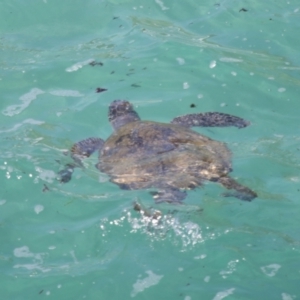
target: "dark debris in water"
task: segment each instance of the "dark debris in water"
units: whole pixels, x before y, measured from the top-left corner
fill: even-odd
[[[96,87],[96,93],[101,93],[102,92],[107,91],[107,89],[98,87],[97,89]]]
[[[141,87],[141,86],[135,83],[134,83],[132,84],[131,85],[131,86],[136,88]]]
[[[101,62],[93,61],[88,64],[92,66],[93,66],[93,67],[97,65],[102,66],[103,66],[103,63]]]
[[[46,192],[50,190],[48,186],[45,184],[43,186],[43,190],[41,191]]]
[[[249,9],[242,8],[238,11],[241,12],[247,12],[248,10]]]
[[[191,108],[195,108],[196,106],[193,102],[190,106]]]

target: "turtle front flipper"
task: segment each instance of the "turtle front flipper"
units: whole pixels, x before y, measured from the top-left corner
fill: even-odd
[[[186,198],[187,194],[186,192],[176,188],[165,188],[167,189],[162,189],[156,192],[151,192],[156,203],[166,202],[171,203],[180,204]]]
[[[73,158],[74,162],[75,163],[65,165],[65,168],[58,173],[59,177],[59,181],[63,183],[70,181],[75,168],[78,167],[83,167],[82,160],[87,157],[88,157],[93,153],[98,150],[99,150],[103,147],[104,143],[105,142],[101,139],[92,137],[78,142],[74,144],[71,148],[71,157]]]
[[[246,201],[251,201],[258,196],[257,195],[254,191],[253,191],[247,187],[242,185],[229,176],[224,176],[226,177],[222,177],[217,181],[220,183],[226,188],[231,191],[224,193],[223,194],[224,197],[235,197],[241,200]]]
[[[70,181],[73,173],[76,166],[75,164],[68,164],[64,166],[66,167],[65,168],[58,172],[58,180],[62,183],[66,183]]]
[[[206,112],[208,113],[189,114],[181,116],[175,118],[170,122],[173,124],[178,124],[187,127],[192,127],[196,126],[203,127],[223,127],[234,126],[240,128],[246,127],[251,123],[239,117],[228,114],[215,112]]]

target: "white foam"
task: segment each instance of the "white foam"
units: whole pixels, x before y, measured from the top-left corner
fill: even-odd
[[[45,123],[45,122],[37,120],[31,119],[27,119],[22,122],[17,124],[10,128],[5,130],[0,130],[0,133],[7,132],[11,132],[15,131],[19,128],[23,126],[25,124],[37,125],[41,125]]]
[[[76,257],[75,252],[74,250],[71,250],[70,253],[73,259],[75,264],[78,264],[79,263]]]
[[[36,88],[33,88],[27,93],[21,96],[19,99],[22,103],[23,104],[13,105],[12,105],[3,110],[2,113],[7,116],[13,116],[20,113],[28,107],[32,101],[36,99],[38,95],[42,94],[45,92],[40,89]]]
[[[33,257],[34,255],[34,254],[30,252],[28,247],[26,246],[22,246],[24,247],[16,248],[15,248],[13,252],[14,254],[14,256],[19,257]]]
[[[243,62],[243,60],[234,58],[227,57],[223,57],[219,59],[220,61],[230,63]]]
[[[277,264],[272,264],[262,267],[261,268],[261,269],[265,275],[270,276],[268,277],[272,277],[276,275],[278,271],[281,267],[281,265]]]
[[[281,296],[282,296],[282,300],[292,300],[296,297],[294,297],[286,293],[282,293]]]
[[[220,300],[230,295],[234,292],[235,288],[233,288],[217,293],[216,296],[212,299],[215,300]]]
[[[90,63],[94,61],[94,59],[88,59],[88,60],[81,62],[79,62],[75,64],[70,67],[66,68],[66,72],[72,72],[76,71],[80,69],[84,66],[89,64]]]
[[[84,95],[79,92],[80,91],[72,90],[64,90],[60,89],[62,90],[53,90],[49,92],[51,95],[65,97],[83,97]]]
[[[44,210],[44,206],[42,205],[36,205],[34,208],[35,213],[38,214],[40,213]]]
[[[228,277],[227,276],[231,274],[235,271],[236,271],[236,266],[239,261],[237,260],[234,260],[230,261],[227,265],[227,269],[225,270],[220,271],[220,273],[219,273],[224,279]]]
[[[38,178],[42,179],[42,180],[47,182],[50,183],[51,183],[56,179],[57,175],[53,170],[50,170],[44,169],[40,167],[35,167],[35,170],[39,173]]]
[[[282,87],[283,88],[279,88],[278,91],[278,92],[282,92],[281,93],[286,91],[286,89]]]
[[[34,270],[38,270],[44,273],[51,271],[51,269],[47,268],[45,268],[41,267],[38,263],[35,263],[31,264],[18,264],[13,266],[13,268],[17,268],[16,269],[20,268],[24,268],[30,271]]]
[[[0,200],[0,205],[4,205],[6,202],[6,200]]]
[[[183,85],[183,89],[188,89],[190,87],[188,82],[184,82]]]
[[[146,271],[146,272],[148,275],[149,276],[143,279],[138,279],[133,285],[133,290],[131,293],[131,297],[134,297],[139,293],[152,286],[157,285],[163,276],[164,275],[158,275],[149,270],[150,271]]]
[[[164,3],[160,0],[155,0],[156,3],[160,6],[162,10],[168,10],[169,8],[164,5]]]
[[[182,58],[179,57],[177,58],[176,59],[179,64],[180,65],[181,65],[185,64],[185,60]]]
[[[13,252],[15,257],[20,258],[26,258],[26,259],[30,258],[32,259],[32,263],[21,264],[17,264],[12,267],[15,268],[24,268],[31,271],[34,270],[38,270],[42,272],[48,272],[52,270],[48,268],[45,268],[41,266],[43,262],[42,255],[45,253],[34,253],[30,251],[28,246],[23,246],[19,248],[15,248]]]

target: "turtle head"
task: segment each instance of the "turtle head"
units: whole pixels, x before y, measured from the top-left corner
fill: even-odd
[[[109,120],[111,123],[114,129],[117,130],[126,124],[132,122],[140,120],[140,119],[133,107],[132,104],[127,101],[123,100],[114,100],[110,105],[108,114]]]

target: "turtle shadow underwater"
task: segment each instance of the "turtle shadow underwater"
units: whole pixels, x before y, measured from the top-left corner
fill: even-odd
[[[223,127],[234,126],[238,128],[245,128],[251,123],[237,116],[216,112],[209,112],[183,115],[175,118],[169,123],[161,123],[153,121],[142,121],[130,102],[122,100],[115,100],[109,105],[108,117],[114,131],[106,141],[97,137],[91,137],[76,143],[72,146],[70,151],[73,162],[66,165],[59,173],[59,180],[64,183],[70,181],[76,168],[83,168],[82,160],[97,151],[99,155],[96,167],[99,171],[105,173],[110,177],[110,181],[116,184],[123,190],[157,189],[152,194],[156,203],[164,202],[181,203],[187,197],[187,190],[200,186],[206,181],[217,182],[228,190],[222,196],[233,197],[246,201],[252,201],[257,195],[254,191],[233,179],[229,174],[232,170],[231,153],[226,144],[212,139],[192,130],[191,127]]]

